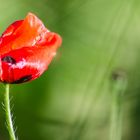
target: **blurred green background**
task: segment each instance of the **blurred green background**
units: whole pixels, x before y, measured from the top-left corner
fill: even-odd
[[[63,44],[49,68],[40,78],[32,82],[19,85],[11,85],[12,106],[14,103],[13,113],[16,117],[15,122],[15,127],[17,127],[17,133],[19,140],[109,140],[110,130],[110,118],[112,102],[112,95],[113,91],[111,88],[112,83],[111,76],[114,71],[119,70],[124,72],[128,81],[128,85],[123,98],[123,121],[122,140],[140,140],[140,88],[139,84],[140,78],[140,0],[0,0],[0,32],[2,33],[10,23],[16,20],[23,19],[28,12],[33,12],[39,17],[50,30],[57,32],[63,37]],[[0,111],[0,140],[8,140],[8,134],[5,125],[4,111],[1,106]],[[4,86],[1,83],[0,90],[0,101],[3,101]]]

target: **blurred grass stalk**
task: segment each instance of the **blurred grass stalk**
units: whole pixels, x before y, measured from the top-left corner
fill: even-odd
[[[113,83],[112,95],[111,112],[111,121],[110,126],[111,124],[110,129],[110,140],[121,140],[122,138],[122,134],[123,118],[123,96],[127,85],[127,81],[123,75],[119,75],[119,74],[115,76]]]

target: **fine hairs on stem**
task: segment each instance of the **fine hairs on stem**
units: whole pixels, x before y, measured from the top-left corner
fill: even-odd
[[[9,133],[10,140],[16,140],[15,133],[13,125],[12,117],[10,105],[10,101],[9,94],[10,86],[11,85],[7,84],[6,83],[5,88],[4,102],[6,117],[6,121],[7,129]]]

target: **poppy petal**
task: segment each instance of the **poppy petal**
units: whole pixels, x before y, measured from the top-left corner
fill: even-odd
[[[55,54],[57,49],[60,44],[58,44],[60,41],[58,36],[57,40],[58,39],[54,46],[48,47],[44,46],[40,47],[22,47],[24,48],[14,50],[1,56],[1,65],[2,69],[1,76],[0,75],[1,79],[2,82],[13,83],[20,83],[28,81],[35,79],[41,75],[46,69],[47,71],[48,66],[50,63]]]
[[[49,32],[48,28],[47,30],[41,20],[34,15],[35,14],[29,13],[24,20],[17,21],[9,26],[6,30],[2,35],[1,37],[0,52],[2,54],[8,52],[10,50],[18,49],[24,47],[24,46],[28,46],[32,47],[33,46],[39,41],[45,37],[46,38],[48,32]]]
[[[19,28],[23,21],[24,20],[18,20],[20,21],[16,21],[9,26],[4,32],[0,38],[0,54],[6,53],[7,52],[11,50],[11,45],[13,41],[18,37],[14,35],[13,35],[15,31]]]

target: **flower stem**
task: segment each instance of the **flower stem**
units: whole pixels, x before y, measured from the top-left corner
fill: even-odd
[[[10,140],[16,140],[14,129],[13,125],[11,112],[10,107],[9,91],[9,86],[11,85],[7,84],[6,83],[5,90],[5,95],[4,102],[5,106],[6,120],[7,127],[9,134]]]
[[[111,112],[111,120],[110,135],[110,140],[121,140],[122,138],[122,126],[123,120],[122,122],[123,116],[123,98],[124,92],[126,88],[126,80],[122,78],[118,78],[118,80],[117,78],[115,82],[114,80],[113,89],[112,98],[112,102],[111,107],[112,105]]]

